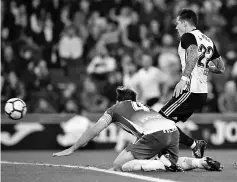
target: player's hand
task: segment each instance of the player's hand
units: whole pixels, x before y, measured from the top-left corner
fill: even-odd
[[[187,85],[187,81],[181,79],[177,85],[176,86],[174,91],[173,96],[177,98],[180,94],[182,94],[185,89],[186,89]]]
[[[56,157],[65,156],[71,155],[74,151],[72,148],[67,148],[69,149],[66,149],[62,151],[57,153],[53,153],[53,157],[58,156]]]

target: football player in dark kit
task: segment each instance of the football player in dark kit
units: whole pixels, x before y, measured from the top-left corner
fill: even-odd
[[[160,159],[156,161],[156,168],[161,168],[165,166],[166,170],[173,171],[183,171],[177,164],[179,147],[179,133],[174,121],[165,118],[160,114],[152,109],[136,101],[136,93],[131,89],[123,87],[119,87],[116,89],[117,95],[117,103],[105,111],[96,124],[83,134],[74,145],[67,149],[57,153],[54,153],[53,156],[64,156],[72,154],[77,149],[87,144],[91,140],[97,136],[98,134],[112,123],[114,123],[126,131],[137,137],[136,143],[131,144],[120,153],[114,162],[112,170],[119,171],[126,171],[126,163],[131,162],[140,164],[140,160],[146,160],[159,155]],[[139,165],[142,169],[147,170],[154,167],[154,165],[144,163],[144,165]],[[163,154],[168,155],[169,162],[162,161],[162,159],[167,160],[167,158]]]

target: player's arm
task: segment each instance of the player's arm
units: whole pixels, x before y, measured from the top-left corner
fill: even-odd
[[[187,78],[189,79],[194,68],[197,63],[199,57],[198,54],[198,48],[196,39],[194,35],[190,33],[185,33],[181,38],[181,45],[186,51],[186,58],[185,62],[186,62],[185,68],[182,74],[182,76]]]
[[[181,38],[181,47],[186,50],[186,56],[187,54],[185,61],[186,63],[184,71],[182,72],[182,76],[180,81],[179,82],[176,86],[173,94],[176,98],[182,93],[189,83],[191,74],[194,68],[197,63],[198,59],[198,48],[196,39],[194,35],[190,33],[185,33]]]
[[[86,145],[87,143],[93,139],[98,135],[99,135],[100,132],[106,128],[112,119],[108,114],[104,114],[97,122],[97,123],[85,132],[84,133],[72,147],[71,147],[73,150],[74,151],[79,148]]]
[[[112,118],[109,114],[105,113],[97,122],[96,124],[82,134],[82,135],[77,141],[74,145],[67,149],[57,153],[54,153],[53,156],[64,156],[72,154],[75,150],[86,145],[87,143],[93,139],[103,130],[111,123],[112,119]]]
[[[215,44],[214,46],[214,51],[210,61],[211,61],[208,65],[208,67],[209,71],[213,73],[220,74],[224,72],[225,70],[225,66],[221,56],[219,54],[217,50]],[[212,63],[214,64],[209,64]]]
[[[225,66],[221,56],[220,57],[213,60],[212,59],[212,63],[215,65],[209,65],[208,67],[210,72],[218,74],[224,73],[225,69]]]

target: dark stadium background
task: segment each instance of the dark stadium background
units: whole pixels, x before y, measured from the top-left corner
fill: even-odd
[[[151,55],[153,59],[153,64],[171,76],[172,81],[168,86],[168,93],[163,94],[160,100],[161,105],[166,102],[179,78],[180,63],[173,64],[169,59],[177,59],[177,49],[179,38],[174,24],[177,13],[182,7],[190,7],[199,14],[199,23],[198,28],[210,37],[215,43],[226,64],[226,72],[222,75],[216,75],[210,74],[209,94],[207,103],[199,112],[237,112],[236,104],[237,54],[237,31],[236,4],[235,0],[153,0],[52,0],[1,0],[2,29],[1,34],[1,76],[2,80],[1,99],[2,105],[11,97],[18,97],[27,102],[28,112],[47,113],[73,112],[78,114],[82,111],[93,112],[102,112],[115,102],[115,89],[117,85],[123,85],[123,77],[127,74],[129,67],[134,66],[136,70],[141,67],[141,58],[144,53]],[[112,69],[108,68],[110,63],[105,61],[90,71],[86,70],[95,56],[105,51],[115,60],[116,64]],[[61,41],[69,32],[73,32],[73,36],[77,41],[69,47],[77,46],[70,53],[67,49],[68,42]],[[131,17],[138,16],[138,22],[126,29],[126,25],[130,22]],[[128,38],[132,45],[122,38],[125,30],[128,30]],[[162,56],[165,56],[165,61],[171,64],[161,68]],[[100,66],[100,71],[96,70]]]
[[[175,28],[175,19],[178,11],[184,7],[192,8],[199,16],[198,28],[212,39],[225,62],[226,70],[224,74],[220,75],[209,74],[209,90],[207,102],[190,121],[184,127],[186,132],[207,140],[210,145],[207,154],[221,161],[225,167],[223,173],[199,171],[180,173],[138,173],[146,176],[183,181],[237,181],[236,171],[237,123],[237,0],[231,0],[1,0],[1,122],[1,161],[11,161],[37,163],[70,164],[88,166],[95,166],[99,168],[110,168],[117,152],[110,147],[103,151],[99,142],[107,142],[114,147],[115,143],[108,142],[111,138],[111,130],[89,147],[90,149],[76,152],[73,156],[57,159],[51,157],[52,153],[66,147],[58,144],[57,135],[67,133],[67,128],[62,125],[75,115],[89,116],[93,123],[96,119],[110,106],[115,103],[115,90],[118,85],[130,85],[129,79],[141,68],[142,55],[149,55],[153,61],[153,65],[161,70],[168,78],[161,88],[162,93],[158,103],[156,103],[156,109],[162,106],[170,97],[176,84],[180,78],[180,64],[177,52],[179,37]],[[87,171],[57,167],[31,166],[8,164],[1,164],[2,180],[7,182],[14,181],[79,181],[136,181],[136,179],[126,179],[111,175],[103,175]],[[15,97],[20,98],[27,103],[28,114],[20,121],[9,120],[4,114],[4,105],[8,99]],[[181,150],[181,155],[191,156],[191,151]],[[100,57],[102,62],[96,62]],[[70,132],[75,132],[71,126]],[[58,130],[53,130],[54,126]]]

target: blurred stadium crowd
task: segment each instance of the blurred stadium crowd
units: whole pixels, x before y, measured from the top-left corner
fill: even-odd
[[[115,102],[115,88],[119,85],[125,85],[134,88],[138,93],[139,100],[151,106],[158,108],[170,98],[176,84],[180,78],[180,63],[177,53],[179,38],[175,28],[175,19],[179,10],[184,7],[191,7],[199,16],[199,29],[213,39],[226,64],[226,74],[218,75],[210,74],[208,99],[206,105],[198,112],[237,112],[237,0],[231,0],[93,0],[1,0],[1,23],[2,27],[1,36],[1,101],[3,105],[9,98],[18,97],[26,101],[28,108],[28,112],[49,113],[78,113],[82,111],[93,112],[102,112]]]

